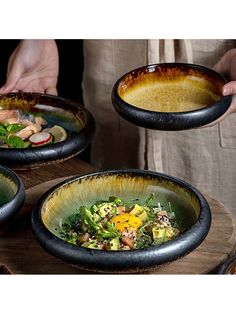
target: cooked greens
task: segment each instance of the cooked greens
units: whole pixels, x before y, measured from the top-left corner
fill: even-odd
[[[154,245],[159,245],[175,238],[183,231],[177,221],[174,213],[169,202],[165,207],[156,201],[155,195],[151,194],[144,203],[139,200],[125,201],[117,197],[110,196],[108,200],[102,200],[98,201],[91,206],[80,206],[75,214],[71,215],[59,223],[60,237],[66,241],[73,244],[88,248],[104,250],[121,250],[142,249]]]

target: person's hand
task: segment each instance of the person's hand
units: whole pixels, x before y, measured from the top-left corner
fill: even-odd
[[[226,84],[223,86],[222,91],[223,96],[232,95],[233,95],[231,104],[227,111],[218,119],[207,125],[206,124],[207,127],[212,126],[220,122],[225,119],[228,115],[234,112],[236,112],[236,49],[231,49],[223,55],[223,56],[217,63],[213,68],[214,70],[227,77],[230,81]]]
[[[54,40],[22,40],[10,57],[8,66],[6,83],[0,88],[0,93],[3,94],[11,92],[25,91],[26,92],[37,92],[57,95],[57,91],[56,87],[59,69],[59,62],[58,51],[56,43]]]

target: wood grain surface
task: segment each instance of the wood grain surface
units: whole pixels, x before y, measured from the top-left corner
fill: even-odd
[[[45,252],[40,246],[33,236],[31,229],[30,216],[32,209],[40,195],[41,195],[51,187],[70,176],[87,173],[95,170],[93,167],[75,158],[67,162],[52,166],[48,166],[33,170],[19,173],[26,187],[26,200],[22,209],[18,215],[3,228],[0,231],[0,264],[5,265],[14,274],[85,274],[89,272],[76,269],[69,265]],[[209,234],[200,246],[188,255],[167,265],[164,265],[146,273],[151,274],[197,274],[214,273],[218,266],[222,263],[235,252],[236,234],[236,227],[235,220],[222,204],[207,195],[205,195],[210,205],[212,216],[212,225]]]

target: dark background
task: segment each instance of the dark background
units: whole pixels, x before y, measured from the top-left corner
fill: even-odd
[[[59,96],[73,99],[83,103],[81,84],[82,79],[83,67],[83,40],[72,40],[67,39],[63,40],[56,40],[58,48],[59,54],[59,66],[58,91]],[[19,43],[19,40],[0,40],[0,87],[4,84],[6,77],[7,68],[8,60],[11,54]]]
[[[72,99],[77,101],[83,105],[83,100],[81,84],[82,80],[83,68],[83,40],[79,39],[75,40],[66,39],[56,40],[58,48],[59,56],[59,74],[57,88],[59,96]],[[0,40],[0,87],[4,84],[6,79],[7,67],[8,61],[11,54],[17,46],[20,40],[7,40],[3,39],[5,40]],[[89,162],[89,148],[82,152],[79,156],[79,158]]]

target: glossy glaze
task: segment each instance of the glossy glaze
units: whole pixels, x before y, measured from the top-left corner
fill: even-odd
[[[32,213],[32,228],[37,239],[44,249],[50,253],[70,263],[84,269],[102,272],[136,272],[155,267],[166,262],[170,262],[187,254],[195,248],[203,241],[209,230],[211,222],[211,215],[209,207],[204,197],[193,187],[181,180],[167,175],[148,171],[136,170],[113,170],[115,171],[100,172],[72,178],[54,187],[42,196]],[[101,199],[106,199],[112,195],[116,195],[126,200],[135,198],[144,199],[153,192],[158,193],[161,202],[171,201],[175,209],[176,215],[180,215],[185,220],[187,229],[184,233],[175,239],[159,246],[154,246],[141,250],[122,251],[118,252],[112,251],[102,251],[84,248],[70,244],[61,239],[58,228],[59,221],[74,212],[81,205],[91,205],[95,201]]]
[[[21,180],[13,171],[8,168],[4,166],[0,166],[0,180],[4,186],[4,194],[7,194],[7,196],[1,204],[0,207],[0,226],[4,225],[7,221],[17,214],[17,213],[21,208],[23,204],[25,197],[25,192],[23,184]]]
[[[5,96],[0,95],[0,104],[3,109],[12,109],[14,108],[23,110],[27,112],[40,112],[47,119],[51,119],[54,124],[59,124],[65,127],[68,133],[68,138],[62,142],[46,146],[20,149],[7,148],[0,148],[0,163],[10,166],[15,169],[24,169],[33,168],[52,163],[59,162],[72,157],[78,154],[88,146],[91,140],[95,130],[95,123],[91,114],[82,106],[74,101],[54,96],[44,94],[28,93],[21,93],[17,94],[9,94]],[[52,109],[61,110],[61,113],[52,114]],[[37,108],[38,103],[42,108]]]
[[[161,130],[179,130],[188,129],[205,125],[213,121],[222,115],[228,108],[231,102],[232,96],[222,96],[222,88],[225,83],[224,78],[220,75],[212,70],[201,66],[181,63],[165,63],[142,67],[129,72],[119,79],[113,87],[112,96],[112,102],[117,112],[124,118],[133,123],[146,128]]]

